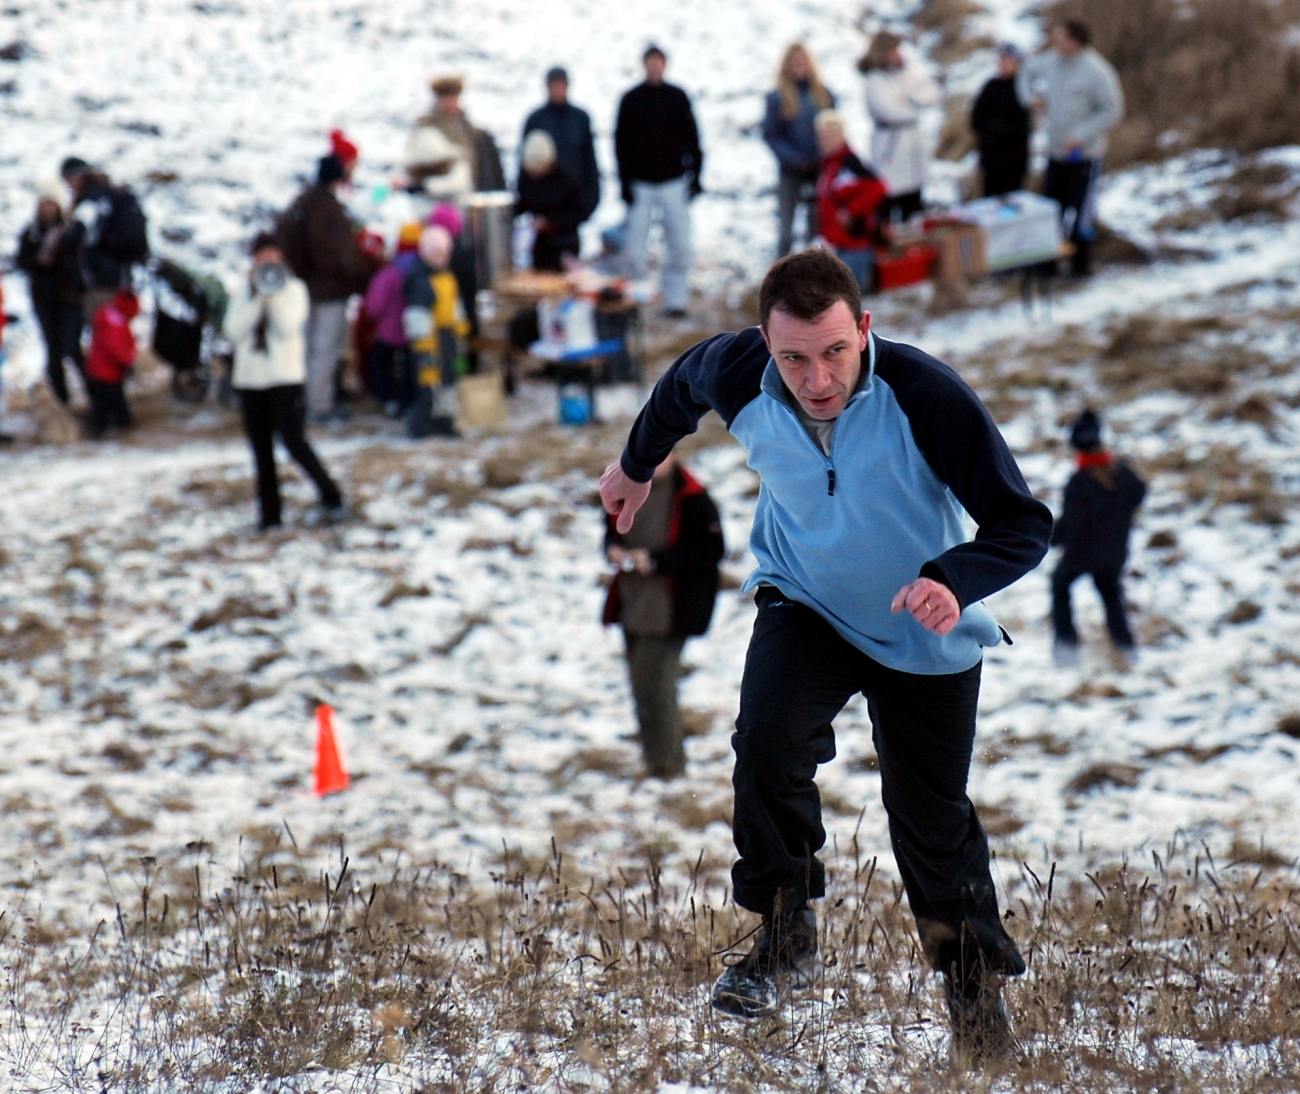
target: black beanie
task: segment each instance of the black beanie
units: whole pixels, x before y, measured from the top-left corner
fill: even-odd
[[[345,173],[342,161],[337,155],[329,154],[319,159],[317,168],[316,185],[320,187],[328,186],[343,179]]]
[[[84,175],[90,172],[91,168],[87,162],[79,157],[70,156],[62,161],[60,168],[60,175],[65,180],[70,180]]]
[[[1084,410],[1073,424],[1070,435],[1070,444],[1075,449],[1084,452],[1095,451],[1101,447],[1101,422],[1097,414],[1091,410]]]

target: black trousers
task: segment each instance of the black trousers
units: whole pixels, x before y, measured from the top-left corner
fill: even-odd
[[[64,365],[66,359],[70,358],[84,379],[84,355],[81,343],[84,322],[83,307],[80,302],[70,303],[54,300],[34,303],[34,309],[47,350],[46,375],[56,398],[66,405],[69,397]]]
[[[293,384],[261,389],[238,389],[244,425],[256,465],[261,527],[265,529],[281,524],[281,501],[274,446],[275,436],[279,435],[287,451],[316,485],[322,505],[328,508],[341,504],[341,494],[306,439],[304,431],[305,413],[304,384]]]
[[[1086,574],[1090,575],[1104,606],[1107,628],[1114,645],[1121,649],[1131,649],[1134,645],[1123,600],[1121,580],[1122,567],[1106,568],[1093,567],[1068,558],[1063,559],[1052,575],[1052,618],[1056,639],[1072,645],[1078,643],[1078,635],[1074,624],[1071,600],[1071,587],[1076,580]]]
[[[396,402],[403,411],[414,401],[416,382],[411,355],[405,346],[393,345],[376,340],[369,351],[368,364],[371,392],[381,404]]]
[[[129,428],[132,424],[132,417],[125,398],[123,383],[111,383],[87,378],[87,392],[89,400],[88,428],[92,437],[100,437],[109,428]]]
[[[878,208],[878,217],[882,223],[902,222],[923,211],[923,204],[921,190],[892,194],[883,199]]]
[[[783,909],[825,895],[825,871],[815,854],[825,842],[815,768],[836,756],[832,720],[855,693],[862,692],[868,701],[892,846],[926,956],[934,967],[965,982],[986,968],[1017,976],[1025,970],[1023,959],[1002,927],[990,866],[987,839],[966,790],[973,748],[981,665],[953,675],[913,675],[884,667],[842,639],[822,617],[772,588],[764,588],[747,656],[733,746],[736,755],[734,837],[740,856],[732,871],[734,902],[759,914],[771,914],[779,894]]]
[[[1096,236],[1096,209],[1097,191],[1101,173],[1101,161],[1090,159],[1070,160],[1048,159],[1044,182],[1044,195],[1061,204],[1063,221],[1069,239],[1075,249],[1071,262],[1073,273],[1086,276],[1090,271],[1091,248]]]

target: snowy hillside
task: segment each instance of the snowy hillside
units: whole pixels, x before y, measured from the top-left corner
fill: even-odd
[[[730,729],[754,604],[726,589],[709,635],[687,645],[688,777],[668,784],[641,779],[619,634],[599,628],[603,572],[595,477],[616,453],[643,390],[601,391],[604,424],[581,431],[552,425],[554,391],[526,386],[504,436],[416,445],[375,415],[320,443],[357,514],[336,530],[308,527],[309,488],[290,473],[287,531],[256,537],[248,457],[232,413],[144,397],[146,426],[122,444],[17,447],[0,461],[0,840],[0,909],[17,911],[29,947],[56,971],[29,990],[58,1001],[81,1039],[65,1051],[54,1025],[27,1030],[16,972],[0,1020],[0,1055],[23,1045],[26,1088],[90,1075],[132,1023],[62,974],[97,923],[124,923],[147,890],[179,894],[199,870],[221,900],[265,869],[335,871],[349,857],[351,898],[407,868],[464,888],[473,918],[514,875],[542,878],[548,861],[584,895],[611,884],[724,918],[731,847]],[[1088,402],[1106,414],[1115,445],[1152,483],[1134,540],[1129,589],[1141,650],[1133,669],[1111,658],[1092,588],[1074,589],[1087,650],[1077,669],[1053,666],[1046,618],[1051,561],[990,603],[1016,642],[988,653],[972,786],[1022,938],[1038,872],[1084,891],[1080,909],[1128,863],[1164,871],[1171,847],[1193,858],[1198,892],[1201,847],[1224,863],[1249,864],[1268,916],[1294,913],[1289,888],[1300,853],[1300,479],[1299,238],[1289,186],[1300,151],[1280,148],[1249,162],[1208,150],[1109,178],[1101,216],[1152,262],[1114,266],[1026,312],[1014,282],[978,285],[967,308],[936,314],[924,289],[875,301],[876,329],[942,356],[986,399],[1037,494],[1055,505],[1071,467],[1062,427]],[[158,251],[230,275],[252,230],[288,201],[336,125],[362,146],[357,201],[389,177],[434,72],[467,74],[466,110],[508,151],[551,63],[570,67],[573,99],[593,112],[607,184],[600,225],[619,217],[608,131],[647,41],[664,45],[703,122],[706,193],[696,206],[699,287],[733,303],[765,266],[774,236],[771,156],[753,131],[780,47],[796,36],[810,42],[864,145],[868,134],[854,62],[863,43],[856,0],[681,2],[660,16],[639,5],[448,0],[326,5],[312,0],[13,1],[0,26],[23,59],[0,63],[0,241],[13,238],[30,213],[36,184],[70,152],[98,161],[144,194]],[[911,978],[911,927],[888,915],[895,879],[865,703],[855,700],[837,722],[839,759],[822,769],[835,932],[866,906],[892,948],[878,980],[842,966],[846,984],[781,1028],[788,1059],[874,1077],[880,1061],[932,1061],[934,1008]],[[385,1071],[384,1086],[358,1063],[329,1064],[354,1089],[460,1089],[437,1066],[525,1049],[510,1081],[525,1088],[538,1052],[571,1053],[589,1089],[622,1089],[624,1073],[534,1016],[460,1057],[441,1042],[451,1008],[433,1020],[425,1071]],[[1290,1009],[1272,1002],[1280,1063],[1267,1036],[1225,1035],[1124,1029],[1124,1059],[1174,1060],[1187,1090],[1212,1066],[1235,1076],[1286,1074]],[[728,576],[743,580],[757,484],[740,450],[713,421],[692,444],[691,461],[724,510]],[[730,1053],[739,1076],[771,1046],[709,1025],[701,970],[683,966],[688,985],[663,1037],[705,1055]],[[321,802],[310,795],[313,708],[323,700],[335,706],[353,788]],[[1035,24],[1010,0],[970,18],[969,33],[1034,42]],[[36,374],[40,349],[22,327],[13,331],[9,382]],[[989,69],[983,47],[948,70],[949,90],[970,90]],[[1181,924],[1153,947],[1177,974],[1198,926]],[[1222,212],[1248,184],[1266,189],[1273,212]],[[1037,1041],[1043,1054],[1090,1060],[1099,1040]],[[1258,982],[1300,982],[1274,944]],[[641,969],[640,935],[598,960]],[[705,1073],[664,1090],[735,1089]],[[883,1015],[877,991],[905,997],[910,1016]],[[25,312],[23,283],[5,278],[7,308]],[[1107,944],[1122,971],[1127,937],[1116,927]],[[872,16],[899,20],[911,5],[889,2]],[[465,959],[487,968],[501,937]],[[472,1012],[487,1041],[498,1013]],[[369,1029],[372,999],[346,1019]],[[1097,902],[1110,930],[1116,888]],[[936,167],[941,195],[961,168]],[[573,967],[598,958],[575,944]],[[797,1067],[779,1081],[808,1089]],[[499,981],[514,993],[521,963]]]

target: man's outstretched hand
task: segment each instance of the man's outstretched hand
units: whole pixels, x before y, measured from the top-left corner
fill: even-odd
[[[902,588],[895,596],[891,604],[891,609],[895,614],[906,610],[926,629],[940,636],[948,634],[960,619],[961,609],[955,596],[949,588],[941,583],[928,578],[922,578]]]
[[[629,478],[623,470],[619,461],[615,461],[606,468],[600,480],[600,496],[605,510],[616,518],[616,532],[624,534],[631,529],[635,514],[645,502],[651,491],[651,482],[639,483]]]

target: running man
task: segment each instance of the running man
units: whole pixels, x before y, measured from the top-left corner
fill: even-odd
[[[601,481],[602,502],[625,533],[648,495],[654,469],[711,408],[745,447],[762,483],[750,543],[758,565],[745,587],[757,590],[758,612],[745,666],[735,735],[733,899],[764,918],[754,949],[714,984],[712,1005],[725,1014],[752,1019],[774,1012],[783,990],[808,985],[819,966],[814,900],[825,895],[824,867],[815,856],[825,841],[815,769],[836,756],[831,721],[857,691],[867,697],[893,849],[927,959],[944,977],[955,1052],[972,1060],[998,1054],[1012,1043],[1001,992],[1002,977],[1023,974],[1026,964],[1001,924],[985,835],[966,790],[974,739],[982,650],[1007,638],[981,600],[1033,570],[1047,551],[1053,521],[1047,508],[1033,497],[994,422],[973,391],[949,368],[913,347],[874,336],[851,270],[827,251],[810,249],[775,263],[760,289],[760,326],[707,339],[683,355],[659,381],[634,425],[621,459],[607,467]],[[963,509],[979,526],[972,541],[963,534]]]

